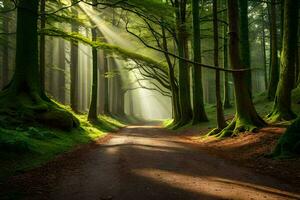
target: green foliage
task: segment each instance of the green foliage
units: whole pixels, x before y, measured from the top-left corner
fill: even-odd
[[[125,125],[107,116],[98,116],[102,123],[101,126],[95,126],[88,121],[86,115],[81,115],[73,113],[69,107],[60,105],[62,108],[67,110],[77,117],[82,125],[80,127],[69,132],[62,131],[55,129],[48,128],[39,125],[25,124],[15,127],[7,126],[6,128],[2,127],[0,129],[0,179],[7,177],[21,171],[27,170],[38,166],[52,159],[57,155],[72,149],[77,145],[90,142],[106,135],[105,130],[115,131],[124,126]]]
[[[154,66],[158,67],[163,70],[167,71],[167,66],[148,57],[129,51],[120,47],[109,44],[104,42],[98,41],[95,42],[84,36],[78,33],[70,32],[66,32],[56,28],[53,28],[49,29],[45,29],[41,31],[46,35],[52,36],[61,37],[67,40],[76,41],[78,41],[91,46],[92,47],[98,48],[104,50],[108,53],[113,54],[117,54],[121,59],[126,60],[131,60],[144,63],[146,65]]]

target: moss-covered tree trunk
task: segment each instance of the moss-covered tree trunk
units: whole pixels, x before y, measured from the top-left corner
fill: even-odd
[[[248,16],[248,0],[239,0],[239,11],[240,19],[239,28],[240,46],[241,64],[246,68],[251,68],[250,55],[249,33]],[[246,78],[247,84],[249,88],[250,94],[252,94],[252,77],[251,72],[250,70],[246,76]]]
[[[285,159],[295,157],[300,155],[300,117],[299,117],[289,126],[285,132],[280,138],[278,141],[276,146],[272,153],[268,156],[271,157],[279,159]]]
[[[246,131],[254,131],[258,128],[266,125],[265,123],[257,113],[254,107],[247,83],[246,78],[247,72],[234,72],[233,75],[235,94],[235,98],[236,112],[235,117],[231,123],[224,129],[218,134],[218,137],[224,137],[233,135]],[[237,70],[243,68],[240,59],[239,36],[238,29],[239,31],[238,22],[239,18],[238,11],[238,2],[235,0],[228,0],[228,11],[229,33],[229,50],[230,62],[232,69]]]
[[[180,109],[181,113],[179,122],[175,126],[175,128],[182,126],[188,123],[192,120],[192,113],[190,93],[190,78],[189,67],[188,63],[181,59],[179,59],[179,78],[178,76],[179,84],[179,95]],[[179,1],[175,0],[175,6],[176,24],[178,43],[178,48],[179,56],[183,58],[189,59],[188,46],[188,35],[186,27],[187,4],[186,0]]]
[[[297,4],[300,2],[296,0],[285,0],[284,5],[284,21],[283,40],[281,56],[280,63],[280,78],[274,102],[273,110],[268,116],[270,121],[273,122],[283,120],[291,120],[297,117],[292,111],[291,106],[291,92],[293,88],[294,83],[295,71],[295,54],[297,46],[298,38],[298,16],[299,10]]]
[[[78,120],[72,115],[66,111],[60,108],[46,97],[42,88],[40,77],[38,61],[38,36],[37,29],[39,1],[18,0],[17,15],[17,30],[16,53],[16,64],[14,76],[8,88],[1,92],[0,97],[0,114],[7,117],[4,123],[17,122],[24,125],[24,122],[39,122],[49,126],[69,130],[78,125]]]
[[[192,87],[193,89],[193,115],[192,124],[195,124],[208,121],[204,106],[203,90],[202,77],[202,71],[201,67],[195,64],[194,64],[192,69],[193,75],[192,79],[193,83]],[[193,24],[193,60],[197,63],[201,63],[201,48],[200,29],[200,25],[199,0],[193,0],[192,2]]]
[[[270,69],[270,77],[268,91],[268,98],[269,100],[273,100],[275,96],[279,79],[279,68],[277,52],[278,51],[277,38],[276,13],[276,5],[275,0],[271,0],[270,9],[269,19],[270,21],[270,42],[271,46]]]
[[[216,98],[217,118],[217,129],[221,130],[226,127],[226,123],[225,121],[223,108],[221,94],[220,75],[220,71],[218,70],[216,70],[215,75],[216,94]],[[215,66],[219,66],[219,39],[218,16],[218,5],[217,0],[213,0],[213,25],[214,45],[214,64]]]
[[[93,47],[92,48],[92,88],[91,101],[89,110],[88,115],[88,120],[93,121],[97,120],[97,113],[98,95],[98,55],[97,48]],[[92,28],[92,41],[96,41],[97,39],[97,28],[93,27],[95,28]]]

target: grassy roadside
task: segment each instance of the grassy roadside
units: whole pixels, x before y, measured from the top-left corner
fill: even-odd
[[[73,113],[80,121],[81,125],[80,128],[75,129],[70,132],[66,132],[37,125],[20,126],[18,127],[0,128],[0,181],[12,175],[34,168],[43,164],[52,159],[56,156],[64,152],[70,151],[78,145],[94,141],[105,136],[108,132],[117,130],[125,125],[118,121],[107,116],[99,116],[102,125],[94,125],[87,121],[87,115]],[[70,108],[62,106],[63,107],[71,112]]]

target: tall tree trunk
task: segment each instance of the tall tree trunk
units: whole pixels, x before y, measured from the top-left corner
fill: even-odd
[[[295,54],[297,46],[298,38],[298,16],[299,10],[297,4],[299,3],[298,0],[284,0],[284,25],[283,40],[281,57],[280,64],[280,78],[274,102],[274,106],[272,111],[269,115],[269,120],[273,122],[283,120],[293,120],[296,116],[291,109],[291,92],[293,88],[294,83],[295,61]]]
[[[275,0],[271,0],[271,4],[270,22],[270,37],[271,51],[270,78],[268,90],[268,98],[269,100],[273,100],[275,96],[279,79],[279,68],[277,52],[278,51],[277,42],[277,35],[276,16],[276,4]]]
[[[59,39],[59,73],[59,88],[58,93],[59,91],[58,97],[59,95],[59,101],[64,104],[65,104],[65,70],[66,65],[65,62],[66,58],[65,51],[65,41],[63,39]]]
[[[7,33],[5,34],[3,34],[3,41],[4,41],[2,45],[3,46],[2,49],[2,88],[6,86],[8,84],[9,80],[9,36],[8,38],[9,28],[10,14],[8,13],[4,13],[3,16],[3,33]],[[7,1],[4,1],[3,4],[5,10],[7,7]]]
[[[41,33],[40,36],[39,56],[40,72],[41,86],[43,91],[45,91],[45,70],[46,66],[45,61],[45,34]],[[40,24],[41,30],[45,29],[46,23],[46,17],[45,12],[46,4],[46,0],[41,0],[40,5],[40,11],[41,17]]]
[[[217,129],[221,130],[222,129],[226,127],[226,123],[225,121],[223,108],[221,95],[220,76],[220,71],[218,70],[216,70],[215,74],[216,94],[216,98],[217,118]],[[219,34],[218,23],[218,9],[217,0],[213,0],[213,22],[214,42],[214,64],[215,66],[219,66],[219,37],[218,32]]]
[[[229,79],[229,75],[228,73],[224,73],[224,97],[223,104],[224,108],[231,108],[232,106],[230,102],[230,94]],[[224,25],[223,32],[223,40],[224,46],[223,57],[224,57],[223,61],[224,69],[228,69],[228,37],[227,39],[228,26],[226,25]],[[227,12],[226,10],[223,19],[225,21],[227,21]],[[225,1],[225,8],[227,7],[227,3]]]
[[[108,72],[109,74],[108,67],[108,60],[107,56],[104,51],[104,67],[103,65],[104,69],[104,114],[106,115],[110,115],[110,111],[109,107],[110,109],[109,98],[109,83]]]
[[[180,104],[181,118],[179,122],[175,127],[179,127],[184,125],[190,122],[192,118],[192,114],[190,94],[189,66],[188,63],[181,59],[179,59],[179,98]],[[175,6],[176,12],[176,23],[178,42],[178,46],[179,56],[184,58],[189,59],[188,50],[188,36],[186,28],[186,8],[187,4],[186,0],[184,0],[180,1],[176,0]]]
[[[236,113],[235,117],[231,123],[224,129],[218,134],[218,137],[224,137],[238,134],[238,133],[246,131],[254,131],[258,128],[266,125],[264,121],[260,118],[255,109],[252,100],[247,84],[246,77],[247,73],[245,72],[237,72],[233,73],[234,86],[235,92],[235,97]],[[230,63],[233,69],[236,70],[243,68],[240,60],[239,43],[238,22],[239,18],[238,11],[238,2],[235,0],[228,0],[228,11],[229,33],[229,47]]]
[[[11,83],[8,88],[1,92],[0,97],[0,114],[8,116],[14,120],[18,119],[22,121],[23,126],[25,121],[37,121],[52,127],[60,128],[65,130],[69,130],[74,127],[78,126],[79,122],[71,114],[59,107],[48,99],[42,89],[42,85],[40,80],[40,76],[38,60],[38,39],[37,26],[39,1],[18,0],[17,9],[17,26],[16,59],[16,63],[15,72]],[[9,120],[6,119],[8,124]],[[16,112],[11,112],[15,110]]]
[[[79,54],[78,43],[77,41],[72,41],[71,44],[71,59],[70,57],[71,62],[70,66],[71,76],[70,96],[70,102],[72,110],[76,112],[79,112],[79,73],[78,58]],[[72,32],[76,32],[75,33],[79,32],[78,24],[72,23]],[[76,8],[76,6],[73,10],[74,15],[76,15],[78,14]],[[75,0],[71,0],[73,1]]]
[[[193,69],[193,75],[192,79],[193,83],[193,115],[192,124],[196,124],[200,122],[204,122],[208,121],[204,106],[203,92],[202,77],[202,71],[201,66],[199,66],[195,64],[192,69]],[[193,58],[195,62],[200,63],[201,63],[201,48],[200,29],[200,23],[199,18],[200,20],[199,5],[199,0],[194,0],[192,1],[193,23]]]
[[[283,104],[276,107],[278,108],[284,105],[288,107],[289,109],[289,105],[285,105],[281,102],[285,91],[282,90],[291,88],[291,84],[289,78],[294,74],[288,74],[293,67],[292,67],[295,63],[295,48],[297,48],[297,32],[297,26],[299,26],[298,20],[299,8],[300,4],[298,0],[284,0],[284,20],[283,47],[281,57],[281,77],[276,96],[277,104]],[[272,157],[281,158],[289,158],[299,156],[300,138],[300,117],[298,117],[287,129],[285,133],[282,135],[277,143],[276,147],[271,155]],[[290,93],[288,90],[286,94],[286,101],[290,101]],[[286,110],[287,112],[291,112],[290,110]]]
[[[97,120],[97,112],[98,94],[98,57],[97,48],[93,47],[92,48],[92,88],[91,101],[89,110],[88,114],[88,118],[90,121],[94,121]],[[96,41],[97,39],[97,28],[95,27],[93,28],[92,29],[92,41]]]
[[[263,63],[264,77],[265,88],[267,91],[268,87],[268,79],[267,66],[266,49],[266,42],[265,25],[264,14],[262,14],[262,42],[263,59]]]
[[[178,87],[176,84],[176,79],[174,70],[174,66],[171,61],[169,54],[166,53],[164,54],[168,65],[168,78],[169,80],[172,97],[173,123],[174,124],[178,123],[180,119],[181,114],[179,100]],[[169,50],[168,43],[165,31],[165,27],[163,26],[161,26],[162,32],[162,38],[163,42],[162,46],[165,52],[168,52]]]
[[[240,42],[240,46],[241,64],[246,68],[251,68],[250,52],[249,35],[248,16],[248,0],[239,0],[239,8],[240,22],[239,26]],[[246,77],[247,81],[247,84],[249,88],[250,94],[252,94],[252,78],[251,71],[249,71]]]

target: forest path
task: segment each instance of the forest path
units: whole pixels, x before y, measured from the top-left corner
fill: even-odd
[[[9,188],[14,187],[25,193],[25,199],[86,200],[167,200],[176,199],[180,200],[231,199],[265,199],[269,200],[274,199],[282,200],[287,199],[300,199],[300,194],[293,193],[294,190],[287,185],[269,177],[257,174],[248,169],[239,167],[201,151],[191,144],[178,137],[173,133],[157,126],[129,126],[110,136],[106,141],[84,147],[64,155],[44,166],[15,178]]]

